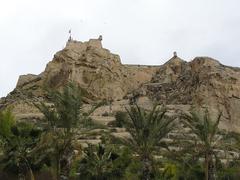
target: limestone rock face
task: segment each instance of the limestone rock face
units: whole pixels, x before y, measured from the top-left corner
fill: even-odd
[[[208,107],[211,112],[216,115],[219,111],[223,112],[223,116],[221,124],[221,127],[229,130],[240,131],[240,69],[226,66],[211,58],[205,57],[197,57],[193,60],[189,62],[182,60],[176,55],[164,64],[160,66],[128,65],[123,65],[119,56],[102,47],[101,39],[91,39],[85,42],[69,40],[65,48],[55,54],[52,61],[48,63],[44,71],[38,75],[29,74],[20,76],[16,87],[7,97],[0,99],[0,109],[11,105],[18,119],[41,119],[41,114],[29,102],[47,101],[45,89],[60,89],[65,86],[68,81],[73,81],[79,84],[88,94],[86,103],[91,104],[92,101],[107,99],[108,100],[113,100],[115,104],[119,102],[134,98],[147,109],[153,103],[166,104],[173,111],[182,110],[186,111],[193,107],[201,108]]]
[[[53,60],[48,63],[44,71],[38,75],[24,75],[20,76],[16,87],[6,98],[3,98],[0,102],[0,107],[13,106],[16,113],[17,114],[27,113],[24,111],[32,111],[28,113],[37,113],[31,108],[24,108],[20,105],[34,101],[43,101],[46,97],[46,89],[55,89],[60,90],[68,81],[73,81],[79,84],[81,88],[87,91],[88,95],[86,101],[89,102],[106,99],[109,100],[121,100],[129,92],[139,87],[143,83],[151,80],[158,68],[157,66],[152,66],[122,65],[119,55],[113,54],[108,50],[103,48],[100,39],[90,39],[89,41],[83,42],[71,40],[68,41],[65,48],[54,55]]]
[[[37,77],[37,75],[32,74],[29,74],[25,75],[20,75],[20,77],[19,78],[16,86],[19,87],[21,87],[30,82],[36,79]]]
[[[135,68],[131,68],[131,66],[125,66],[121,64],[120,56],[113,54],[108,50],[103,48],[100,40],[96,39],[92,39],[87,42],[69,41],[64,49],[60,51],[54,55],[54,59],[48,64],[43,74],[43,83],[48,87],[57,89],[62,87],[64,85],[70,80],[78,83],[83,89],[87,90],[90,95],[90,99],[121,99],[125,96],[127,92],[138,87],[142,82],[149,81],[157,69],[158,68],[153,67],[145,68],[148,69],[143,71],[144,67]]]
[[[145,84],[144,88],[148,97],[153,101],[161,104],[172,105],[190,105],[197,108],[202,108],[207,107],[211,112],[211,114],[216,115],[221,112],[223,113],[221,127],[226,129],[238,131],[240,130],[240,113],[239,109],[240,105],[240,69],[224,66],[214,59],[206,57],[198,57],[188,63],[177,58],[172,59],[161,67],[153,77],[150,83]]]

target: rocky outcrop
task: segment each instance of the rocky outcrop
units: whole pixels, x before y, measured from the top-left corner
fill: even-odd
[[[55,54],[53,60],[49,62],[44,72],[37,76],[35,75],[30,75],[20,76],[17,86],[17,89],[23,89],[25,90],[30,88],[34,96],[42,96],[39,92],[36,93],[37,87],[42,88],[47,88],[58,89],[65,85],[70,80],[78,83],[83,89],[87,90],[90,95],[89,99],[122,99],[128,91],[135,89],[141,84],[147,81],[149,81],[157,69],[156,67],[151,67],[141,66],[137,67],[129,65],[126,66],[121,64],[120,58],[117,54],[112,54],[109,50],[102,48],[101,40],[97,39],[91,39],[86,42],[72,41],[68,41],[65,48]]]
[[[184,106],[189,105],[198,109],[208,108],[213,116],[214,116],[221,112],[223,113],[221,124],[221,127],[229,130],[240,131],[240,113],[239,109],[240,105],[240,69],[226,66],[211,58],[205,57],[197,57],[193,60],[189,62],[186,62],[177,57],[174,57],[159,68],[157,72],[153,77],[150,83],[146,83],[142,88],[145,93],[152,101],[160,104]]]
[[[121,100],[129,92],[138,88],[141,84],[151,80],[152,77],[159,67],[155,66],[125,65],[122,64],[119,56],[102,47],[101,39],[90,39],[89,41],[85,42],[70,40],[66,43],[66,47],[54,55],[53,60],[48,63],[44,71],[38,75],[24,75],[20,76],[16,87],[6,98],[3,98],[0,102],[0,107],[12,106],[18,117],[22,117],[22,113],[35,113],[36,109],[27,107],[31,101],[41,101],[46,99],[46,89],[61,89],[67,82],[72,81],[76,82],[83,90],[87,92],[86,103],[90,103],[93,101],[106,99],[107,100]]]
[[[165,104],[174,111],[181,110],[188,110],[192,107],[203,108],[208,107],[212,113],[216,115],[219,111],[223,112],[223,119],[221,125],[224,128],[231,130],[240,131],[240,112],[238,109],[240,106],[240,69],[226,66],[211,58],[205,57],[197,57],[193,60],[189,62],[183,60],[176,55],[164,64],[160,66],[126,65],[122,64],[119,56],[102,47],[101,39],[91,39],[86,42],[75,41],[70,39],[67,43],[65,48],[55,54],[52,61],[48,63],[44,71],[38,75],[31,74],[20,76],[16,87],[7,97],[0,99],[0,107],[12,106],[15,113],[19,119],[41,119],[41,114],[28,102],[37,101],[46,101],[46,89],[61,89],[69,81],[73,81],[79,84],[79,86],[87,92],[86,103],[92,104],[90,102],[104,99],[116,102],[126,99],[135,100],[147,107],[154,103]]]

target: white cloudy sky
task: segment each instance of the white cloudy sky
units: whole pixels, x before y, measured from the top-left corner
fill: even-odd
[[[15,86],[19,75],[30,73],[38,74],[44,70],[46,63],[52,59],[54,53],[64,47],[68,34],[68,29],[72,28],[73,37],[78,40],[84,41],[90,38],[98,37],[99,33],[103,35],[103,46],[120,55],[123,63],[146,64],[161,64],[171,57],[173,51],[177,51],[179,56],[188,61],[192,59],[196,56],[210,56],[220,61],[224,64],[234,66],[240,66],[240,1],[238,0],[64,0],[0,0],[0,97],[7,95]]]

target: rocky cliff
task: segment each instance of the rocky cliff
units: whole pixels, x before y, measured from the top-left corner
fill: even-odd
[[[149,106],[154,103],[165,104],[174,111],[183,110],[188,110],[192,107],[203,108],[207,106],[214,115],[221,111],[223,115],[221,127],[230,130],[240,131],[240,112],[237,107],[240,107],[240,69],[232,67],[225,66],[213,59],[206,57],[198,57],[188,63],[175,55],[168,61],[164,64],[160,66],[126,65],[122,64],[119,56],[102,47],[101,39],[91,39],[85,42],[70,40],[67,43],[65,48],[55,54],[53,60],[48,63],[44,71],[38,75],[29,74],[20,76],[16,87],[7,97],[0,99],[0,109],[11,105],[18,119],[27,119],[31,118],[38,120],[41,116],[36,109],[32,106],[30,102],[35,101],[46,101],[46,89],[61,89],[69,80],[77,82],[81,88],[87,92],[86,103],[90,104],[94,101],[105,99],[112,100],[118,104],[125,99],[124,102],[134,99],[144,106]]]
[[[222,118],[221,127],[230,130],[239,131],[240,123],[240,113],[239,109],[240,105],[240,69],[222,65],[218,61],[208,57],[197,57],[188,63],[178,57],[174,57],[160,67],[149,83],[147,83],[137,90],[139,92],[138,97],[144,97],[145,94],[152,101],[160,104],[164,104],[177,107],[175,109],[183,109],[186,107],[200,109],[208,108],[212,115],[215,116],[222,111]]]

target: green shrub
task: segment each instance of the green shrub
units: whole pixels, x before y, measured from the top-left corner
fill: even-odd
[[[117,111],[115,115],[116,123],[116,127],[123,127],[123,123],[126,119],[127,117],[127,113],[126,112],[118,111]]]
[[[7,109],[3,111],[0,111],[0,135],[6,138],[10,136],[11,134],[11,127],[15,124],[15,120],[13,115],[10,109]]]

